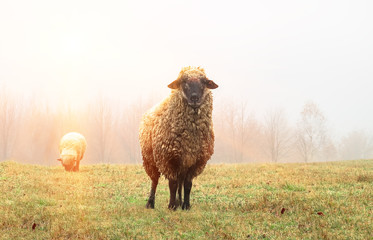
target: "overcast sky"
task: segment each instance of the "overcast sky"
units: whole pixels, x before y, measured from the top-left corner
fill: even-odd
[[[59,98],[82,104],[91,101],[98,92],[129,102],[152,95],[162,96],[168,94],[167,84],[174,80],[183,66],[192,65],[204,67],[208,76],[220,86],[213,93],[217,103],[221,100],[247,101],[250,111],[260,115],[272,108],[284,108],[290,120],[295,121],[304,103],[311,100],[319,105],[336,132],[343,134],[354,129],[364,129],[373,133],[373,1],[365,1],[182,1],[79,1],[1,0],[0,5],[0,83],[22,94],[39,94],[52,102]]]

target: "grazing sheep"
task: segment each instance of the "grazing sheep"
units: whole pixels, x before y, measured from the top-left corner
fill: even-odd
[[[163,174],[169,181],[170,199],[168,209],[175,209],[181,205],[183,210],[190,208],[190,195],[193,178],[202,173],[207,162],[213,153],[214,149],[214,137],[212,121],[212,117],[213,101],[210,89],[214,89],[218,87],[213,81],[208,79],[203,68],[197,67],[184,67],[181,71],[177,79],[167,86],[172,89],[170,96],[144,114],[140,129],[140,142],[143,159],[143,165],[152,182],[150,194],[146,207],[149,208],[154,208],[155,200],[155,194],[160,174]],[[184,203],[181,197],[183,185],[184,187]],[[179,193],[176,200],[176,191]]]
[[[61,162],[64,167],[66,171],[79,171],[79,165],[84,155],[86,148],[87,144],[85,138],[81,134],[74,132],[70,132],[62,137],[59,147],[60,154],[60,158],[56,160],[61,161]]]

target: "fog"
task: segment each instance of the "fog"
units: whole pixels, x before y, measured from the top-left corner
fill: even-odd
[[[22,162],[50,165],[57,164],[59,139],[67,132],[78,131],[86,136],[88,145],[85,163],[141,163],[137,133],[141,115],[154,104],[169,94],[168,84],[176,78],[181,68],[188,65],[204,67],[209,78],[214,80],[220,87],[214,91],[214,125],[216,136],[215,152],[211,162],[288,162],[327,161],[366,158],[373,158],[373,93],[373,48],[372,3],[368,1],[314,1],[310,2],[288,1],[207,1],[70,1],[37,1],[1,1],[0,9],[0,155],[2,160],[11,159]],[[303,134],[307,129],[306,122],[310,122],[317,141],[310,144]],[[312,151],[312,155],[304,156],[305,148]]]

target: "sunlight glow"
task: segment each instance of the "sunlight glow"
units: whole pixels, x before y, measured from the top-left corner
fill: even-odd
[[[65,55],[66,58],[72,59],[81,55],[83,51],[83,39],[81,36],[77,35],[65,35],[61,40],[62,46],[61,51],[62,49],[62,54]]]

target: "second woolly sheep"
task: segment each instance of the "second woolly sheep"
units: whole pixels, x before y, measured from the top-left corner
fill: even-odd
[[[79,165],[84,155],[87,145],[87,143],[83,135],[80,134],[75,132],[70,132],[62,137],[61,141],[59,146],[60,158],[56,160],[61,161],[61,162],[64,167],[66,171],[79,171]]]

